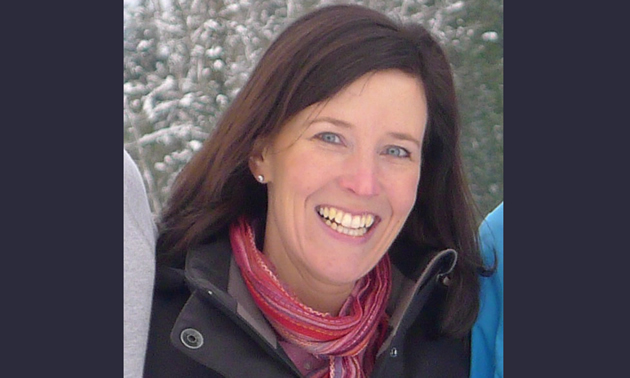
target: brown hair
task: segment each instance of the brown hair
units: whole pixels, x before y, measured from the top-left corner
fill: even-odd
[[[404,249],[410,261],[418,260],[416,255],[451,247],[459,252],[458,261],[452,275],[441,323],[442,332],[459,337],[470,330],[477,314],[479,286],[476,273],[482,264],[478,250],[472,198],[463,171],[459,141],[460,127],[457,103],[450,65],[441,47],[422,26],[415,24],[399,24],[377,11],[354,5],[338,5],[321,8],[300,18],[283,31],[267,50],[241,90],[201,149],[183,169],[177,178],[159,224],[160,233],[157,245],[159,263],[178,264],[182,262],[188,248],[226,234],[228,225],[242,215],[260,218],[266,217],[267,196],[266,187],[257,183],[248,168],[248,160],[260,142],[274,137],[291,117],[310,105],[329,99],[346,86],[367,73],[389,69],[397,69],[418,77],[423,84],[427,98],[429,116],[422,153],[422,173],[415,206],[397,240],[414,247]]]

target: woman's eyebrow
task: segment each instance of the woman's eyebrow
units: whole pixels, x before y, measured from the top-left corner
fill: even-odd
[[[326,116],[324,117],[320,117],[316,118],[309,122],[309,125],[312,124],[320,122],[326,122],[334,124],[334,125],[346,128],[351,128],[353,125],[350,123],[339,119]]]
[[[419,140],[408,134],[404,133],[392,132],[390,132],[387,134],[396,139],[402,140],[409,141],[420,147],[421,144]]]

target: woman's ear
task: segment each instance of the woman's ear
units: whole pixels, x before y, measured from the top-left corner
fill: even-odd
[[[268,152],[268,144],[261,139],[257,139],[254,144],[251,154],[249,158],[249,167],[251,172],[256,179],[258,181],[262,183],[269,181],[269,177],[268,160],[266,157]]]

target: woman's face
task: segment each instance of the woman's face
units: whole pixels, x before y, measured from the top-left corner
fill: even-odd
[[[386,252],[403,226],[415,202],[420,175],[421,149],[427,118],[426,95],[419,80],[398,70],[387,70],[362,76],[329,100],[310,106],[299,113],[288,122],[277,137],[252,159],[251,169],[255,175],[263,174],[268,187],[268,212],[263,251],[274,264],[280,277],[292,287],[301,285],[338,287],[350,287],[373,268]]]

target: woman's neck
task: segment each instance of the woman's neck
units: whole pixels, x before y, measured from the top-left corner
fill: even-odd
[[[277,256],[265,253],[275,268],[275,273],[280,281],[304,304],[317,311],[337,316],[343,305],[354,289],[355,283],[350,283],[342,285],[324,282],[312,276],[306,272],[301,272],[294,267],[283,263],[282,258]]]
[[[334,316],[338,315],[343,305],[351,293],[354,286],[351,286],[347,288],[331,287],[324,287],[320,284],[319,288],[315,285],[299,285],[288,283],[286,283],[301,302],[306,305],[317,311],[330,314]]]

